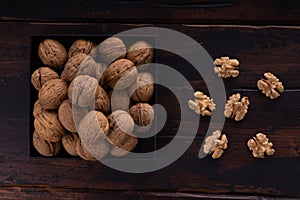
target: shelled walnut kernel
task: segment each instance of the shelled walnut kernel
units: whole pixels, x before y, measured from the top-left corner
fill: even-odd
[[[220,158],[222,155],[225,149],[227,149],[228,140],[225,134],[224,135],[223,133],[221,137],[221,132],[220,130],[217,130],[213,132],[213,134],[205,139],[204,149],[204,153],[208,154],[212,154],[212,158],[215,159]]]
[[[259,90],[261,90],[263,94],[264,94],[271,99],[275,99],[279,97],[283,92],[284,91],[284,87],[283,85],[276,76],[269,72],[263,74],[266,79],[262,79],[257,82],[257,86]]]
[[[217,73],[219,74],[217,75],[224,78],[233,77],[237,77],[239,74],[238,68],[239,64],[239,61],[236,59],[231,59],[228,57],[220,57],[222,58],[217,58],[214,62],[214,63],[217,67],[214,68],[216,74]]]
[[[270,156],[275,154],[275,149],[272,149],[273,145],[271,141],[270,143],[269,140],[266,135],[262,133],[257,133],[256,136],[251,139],[248,140],[247,144],[249,148],[252,152],[252,155],[257,158],[264,158],[264,153],[265,153]]]
[[[198,114],[204,116],[206,115],[209,116],[213,113],[211,112],[216,109],[216,105],[213,103],[213,99],[211,99],[203,93],[199,91],[198,91],[194,93],[194,97],[197,98],[193,100],[189,100],[188,103],[189,108],[196,112]]]
[[[229,97],[229,99],[226,104],[224,113],[225,117],[229,118],[233,118],[237,121],[241,121],[245,116],[248,111],[248,107],[250,103],[248,97],[244,96],[241,100],[241,96],[238,92],[237,94],[233,94],[233,95]]]

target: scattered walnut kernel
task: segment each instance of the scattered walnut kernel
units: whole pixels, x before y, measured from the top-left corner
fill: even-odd
[[[239,61],[236,59],[231,59],[228,57],[220,57],[222,58],[217,58],[214,62],[214,63],[217,67],[214,68],[216,74],[217,73],[219,74],[217,75],[224,78],[233,77],[237,77],[239,74],[238,68],[239,64]]]
[[[283,92],[284,91],[284,87],[283,85],[276,76],[269,72],[263,74],[266,79],[262,79],[257,82],[257,85],[258,89],[262,91],[265,95],[271,99],[275,99],[279,97]]]
[[[221,137],[221,131],[219,130],[217,130],[213,132],[213,134],[205,139],[204,149],[204,153],[209,154],[213,153],[212,154],[212,158],[215,159],[220,158],[224,151],[224,149],[228,149],[227,148],[228,141],[226,135],[224,134],[223,133]]]
[[[206,115],[209,116],[213,113],[211,112],[216,109],[216,107],[214,103],[213,104],[213,99],[211,99],[207,96],[202,93],[203,92],[198,91],[194,93],[194,97],[197,98],[193,100],[189,100],[188,103],[189,108],[193,110],[198,114],[204,116]]]
[[[270,156],[275,154],[275,149],[272,149],[273,145],[271,141],[270,143],[269,140],[266,135],[262,133],[259,133],[255,135],[257,136],[252,138],[253,139],[248,140],[247,144],[249,148],[252,152],[252,155],[257,158],[264,158],[264,153],[265,153]]]
[[[248,107],[250,103],[248,97],[244,96],[241,100],[241,96],[238,92],[237,94],[233,94],[233,95],[229,97],[229,99],[226,104],[225,107],[224,115],[228,118],[233,118],[237,121],[239,121],[243,119],[248,111]]]

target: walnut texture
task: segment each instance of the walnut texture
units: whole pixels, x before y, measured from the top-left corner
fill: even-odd
[[[76,149],[77,141],[80,140],[80,139],[77,133],[67,133],[69,134],[65,134],[62,138],[62,144],[64,148],[70,155],[74,156],[78,156],[77,150]]]
[[[82,159],[90,161],[96,161],[97,159],[91,154],[87,148],[83,143],[81,140],[82,139],[80,139],[76,141],[76,151],[77,153]]]
[[[111,110],[113,111],[117,110],[121,110],[128,111],[130,103],[130,98],[126,90],[111,90],[109,93],[109,94],[111,101]]]
[[[271,99],[275,99],[279,97],[284,91],[284,87],[283,85],[276,76],[269,72],[263,74],[266,79],[262,79],[257,82],[257,86],[259,90],[261,90],[263,94],[264,94]]]
[[[130,60],[137,66],[144,64],[147,64],[152,62],[154,55],[154,51],[150,44],[145,41],[138,41],[136,42],[130,46],[127,54],[127,58]]]
[[[124,43],[120,38],[114,37],[110,37],[105,40],[98,45],[98,53],[100,57],[103,62],[109,65],[110,64],[117,59],[122,58],[124,58],[126,54],[126,47]]]
[[[51,79],[44,84],[40,90],[38,95],[40,104],[41,104],[44,109],[57,109],[62,102],[66,97],[68,92],[67,83],[61,79]]]
[[[68,57],[69,59],[75,55],[79,53],[83,53],[89,55],[93,51],[95,51],[95,44],[92,42],[88,40],[82,39],[78,39],[72,44],[68,52]]]
[[[48,157],[57,155],[60,152],[61,148],[61,142],[50,142],[44,139],[35,131],[34,130],[33,137],[33,144],[35,148],[41,155],[46,156]]]
[[[67,52],[64,46],[56,40],[50,39],[46,39],[40,43],[39,46],[38,50],[38,54],[41,60],[45,65],[59,69],[63,68],[65,61],[66,63],[67,57]]]
[[[85,59],[89,56],[83,53],[79,53],[69,59],[65,65],[65,67],[62,73],[61,74],[61,79],[65,80],[66,82],[70,82],[76,77],[78,72],[80,68],[84,68],[87,65],[96,65],[96,64],[91,57],[91,59]]]
[[[95,99],[95,110],[100,111],[106,113],[108,113],[110,109],[110,99],[108,95],[104,89],[100,86],[98,85],[96,90]]]
[[[204,116],[206,115],[209,116],[213,113],[211,112],[216,109],[216,105],[213,103],[213,99],[210,99],[206,94],[205,96],[203,92],[198,91],[194,93],[195,100],[189,100],[188,103],[189,108],[196,112],[198,114]]]
[[[138,102],[142,102],[149,101],[153,95],[154,89],[154,79],[152,75],[150,73],[146,72],[143,72],[139,73],[135,82],[134,83],[130,88],[130,90],[132,94],[131,98],[135,101]]]
[[[257,133],[256,136],[251,139],[248,140],[247,144],[250,150],[252,151],[252,155],[256,158],[264,158],[264,155],[265,153],[270,156],[275,154],[275,149],[272,149],[273,145],[271,141],[270,143],[269,140],[266,135],[262,133]]]
[[[129,111],[130,114],[136,124],[135,129],[138,132],[146,132],[150,129],[153,122],[154,116],[154,110],[152,106],[147,103],[139,103],[137,104],[132,106]]]
[[[212,158],[215,159],[220,158],[222,155],[225,149],[227,149],[228,140],[225,134],[224,135],[223,133],[221,137],[221,132],[220,130],[217,130],[213,132],[211,136],[208,136],[205,140],[204,149],[204,153],[208,154],[212,154]]]
[[[35,89],[39,91],[46,81],[53,79],[58,79],[59,77],[58,73],[48,67],[41,67],[37,69],[33,72],[33,73],[31,77],[31,82]]]
[[[229,118],[233,118],[237,121],[241,121],[245,116],[248,111],[248,107],[250,103],[248,97],[246,97],[246,96],[241,99],[241,95],[238,93],[236,93],[229,97],[229,101],[228,99],[227,102],[225,106],[225,110],[224,113],[225,117]]]
[[[58,110],[58,117],[61,123],[64,127],[66,129],[71,132],[77,132],[77,131],[73,117],[72,104],[70,101],[71,100],[67,100],[63,101]]]
[[[44,109],[40,103],[40,102],[41,101],[37,100],[34,105],[33,110],[33,116],[35,117],[40,113],[44,111]]]
[[[222,58],[217,58],[214,62],[214,63],[216,66],[214,69],[218,76],[225,78],[232,77],[237,77],[239,74],[238,68],[239,64],[239,61],[236,59],[231,59],[228,57],[220,57]]]
[[[134,63],[127,59],[119,59],[113,63],[108,67],[104,73],[105,73],[105,79],[107,83],[110,87],[114,89],[121,90],[126,88],[130,86],[137,78],[138,74],[137,69],[134,65]]]

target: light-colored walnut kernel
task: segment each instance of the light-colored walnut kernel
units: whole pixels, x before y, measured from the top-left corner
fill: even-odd
[[[40,90],[38,95],[40,104],[41,104],[44,109],[57,109],[62,102],[66,97],[68,92],[67,83],[61,79],[51,79],[44,84]]]
[[[154,55],[154,51],[150,44],[145,41],[140,41],[136,42],[130,46],[127,54],[127,58],[133,62],[136,66],[144,64],[147,64],[152,62]]]
[[[214,62],[214,63],[217,67],[214,68],[216,74],[217,73],[219,74],[217,75],[224,78],[233,77],[237,77],[239,74],[238,68],[239,64],[239,61],[236,59],[231,59],[228,57],[220,57],[222,58],[217,58]]]
[[[61,142],[50,142],[44,139],[35,131],[34,130],[33,137],[33,144],[35,148],[41,155],[46,156],[48,157],[57,155],[60,152],[61,148]]]
[[[78,156],[77,149],[76,151],[77,140],[81,140],[80,139],[77,133],[67,133],[69,134],[65,134],[62,138],[62,143],[64,148],[70,155],[74,156]]]
[[[196,112],[198,114],[204,116],[206,115],[209,116],[213,113],[211,112],[216,109],[216,105],[213,103],[213,99],[210,99],[206,94],[205,96],[203,92],[198,91],[194,93],[195,100],[189,100],[188,103],[189,108]]]
[[[88,55],[94,50],[95,46],[96,45],[92,42],[88,40],[83,39],[79,39],[75,41],[71,46],[68,53],[68,57],[69,59],[75,55],[79,53],[83,53]]]
[[[138,102],[142,102],[149,101],[151,98],[153,94],[154,90],[154,79],[152,75],[150,73],[146,72],[143,72],[139,73],[136,80],[133,85],[129,89],[132,94],[131,98],[135,101]]]
[[[207,137],[205,140],[204,149],[204,153],[208,154],[212,154],[212,158],[215,159],[220,158],[222,155],[225,149],[227,149],[228,140],[225,134],[224,135],[223,133],[221,137],[221,132],[220,130],[215,130],[212,135]]]
[[[241,96],[238,92],[237,94],[233,94],[233,95],[229,97],[229,99],[226,104],[224,113],[225,117],[229,118],[233,118],[237,121],[239,121],[243,119],[248,111],[248,107],[250,103],[248,97],[244,96],[241,100]]]
[[[271,141],[270,143],[269,140],[266,135],[262,133],[257,133],[256,136],[251,139],[248,140],[247,144],[249,148],[252,152],[252,155],[257,158],[264,158],[264,155],[265,153],[270,156],[275,154],[275,149],[272,149],[273,145]]]
[[[126,47],[124,43],[120,38],[114,37],[110,37],[105,40],[98,45],[98,53],[100,57],[103,62],[109,65],[110,64],[117,59],[122,58],[124,58],[126,55]]]
[[[31,77],[31,82],[35,89],[39,91],[46,81],[53,79],[58,79],[59,77],[58,73],[48,67],[41,67],[37,69],[33,72],[33,73]]]
[[[41,60],[45,65],[59,69],[63,68],[65,61],[66,63],[67,57],[67,52],[64,46],[56,40],[50,39],[46,39],[40,43],[39,46],[38,50],[38,54]]]
[[[284,91],[284,87],[283,85],[276,76],[269,72],[263,74],[266,79],[262,79],[257,82],[257,86],[259,90],[261,90],[263,94],[264,94],[271,99],[275,99],[279,97]]]

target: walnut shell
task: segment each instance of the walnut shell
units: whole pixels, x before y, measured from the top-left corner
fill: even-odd
[[[126,112],[122,110],[117,110],[113,112],[108,116],[109,128],[110,128],[110,132],[113,130],[119,129],[126,133],[130,134],[133,133],[134,125],[134,121],[130,115]]]
[[[34,105],[33,110],[33,116],[35,117],[40,113],[44,111],[44,109],[40,103],[40,102],[41,101],[37,100]]]
[[[87,75],[80,75],[75,78],[71,83],[68,89],[68,96],[74,106],[75,105],[82,107],[86,107],[92,105],[95,101],[95,96],[98,85],[98,81],[94,78]]]
[[[120,38],[114,37],[110,37],[105,40],[98,45],[98,53],[102,61],[107,64],[110,64],[117,59],[122,58],[124,58],[126,54],[126,47],[124,43]]]
[[[82,39],[78,39],[72,44],[68,52],[68,58],[70,58],[79,53],[83,53],[88,55],[89,54],[94,50],[95,46],[96,45],[92,42],[88,40]]]
[[[139,73],[135,82],[130,88],[130,91],[132,94],[131,98],[135,101],[137,102],[141,102],[149,101],[153,95],[154,91],[154,79],[152,75],[150,73],[146,72],[142,72],[140,73]]]
[[[105,79],[109,86],[114,89],[120,90],[124,89],[128,87],[136,80],[138,73],[136,68],[134,65],[134,63],[129,60],[125,59],[119,59],[113,63],[108,67],[104,73],[105,73]]]
[[[79,139],[77,142],[76,149],[78,154],[82,159],[86,160],[95,161],[100,159],[107,155],[110,149],[110,147],[107,141],[105,140],[98,141],[100,142],[96,144],[89,144],[85,145],[83,141]]]
[[[31,77],[31,82],[35,89],[39,91],[43,85],[43,84],[49,80],[54,79],[58,79],[59,77],[58,73],[48,67],[41,67],[37,69],[33,72],[33,73]]]
[[[109,92],[110,100],[111,98],[111,110],[113,111],[117,110],[121,110],[128,111],[129,109],[130,102],[130,98],[127,92],[128,91],[122,90],[113,90]],[[113,93],[113,98],[112,96]]]
[[[73,117],[72,104],[70,101],[71,100],[67,100],[63,101],[58,110],[58,116],[59,120],[65,129],[66,129],[71,132],[77,132],[77,131]]]
[[[59,142],[51,142],[44,140],[35,130],[33,133],[33,144],[35,148],[41,155],[49,157],[50,156],[54,156],[58,154],[60,152],[61,148],[61,143]]]
[[[95,110],[107,113],[108,111],[109,113],[110,107],[110,99],[108,95],[104,89],[100,86],[98,85],[96,90],[95,99]]]
[[[66,82],[70,82],[76,77],[79,70],[79,68],[84,68],[85,65],[93,64],[96,65],[96,64],[90,56],[89,58],[91,59],[87,59],[88,57],[89,56],[83,53],[79,53],[69,59],[65,65],[65,67],[62,73],[61,74],[61,79],[65,80]]]
[[[95,161],[97,160],[88,150],[85,146],[80,139],[76,141],[76,149],[77,153],[82,159],[91,161]]]
[[[119,146],[113,146],[110,152],[111,155],[118,157],[124,156],[134,149],[137,145],[138,144],[138,140],[137,137],[132,137],[126,137]]]
[[[76,149],[77,141],[80,140],[80,139],[77,133],[71,133],[64,135],[62,138],[62,144],[64,148],[70,155],[74,156],[78,156],[77,150]]]
[[[105,81],[104,78],[104,71],[105,71],[107,67],[108,66],[102,63],[95,63],[95,62],[91,57],[87,57],[85,61],[83,61],[89,63],[87,64],[83,67],[80,67],[78,71],[77,76],[82,75],[88,75],[97,79],[97,81],[98,79],[101,86]]]
[[[60,79],[54,79],[47,81],[42,87],[40,90],[38,95],[40,104],[41,104],[44,109],[57,109],[63,100],[66,98],[67,94],[67,83]]]
[[[43,63],[44,64],[48,66],[53,67],[57,69],[61,69],[64,65],[67,59],[67,52],[64,46],[56,40],[50,39],[46,39],[40,43],[39,46],[38,50],[38,54],[40,58]]]
[[[39,113],[34,120],[34,126],[37,133],[44,139],[50,142],[59,142],[61,138],[65,133],[66,132],[59,120],[58,117],[57,113],[53,112],[44,111],[44,112]]]
[[[127,58],[133,62],[136,66],[144,64],[147,64],[152,62],[154,55],[154,51],[150,44],[145,41],[138,41],[131,45],[129,49],[127,54]]]
[[[154,111],[151,105],[150,105],[146,103],[138,103],[130,108],[129,112],[134,121],[138,126],[134,127],[137,132],[147,132],[151,127],[154,117]]]

